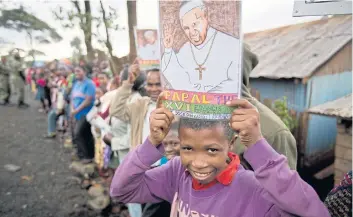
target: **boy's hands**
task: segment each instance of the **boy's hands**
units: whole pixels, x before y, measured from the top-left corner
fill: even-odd
[[[255,144],[264,137],[261,133],[259,113],[257,109],[251,103],[244,99],[238,99],[227,102],[227,105],[233,107],[237,107],[233,112],[231,117],[230,124],[233,130],[237,132],[242,144],[249,147]]]
[[[150,121],[150,132],[149,139],[152,144],[156,146],[162,143],[162,142],[168,133],[169,133],[170,127],[174,118],[174,114],[163,106],[162,101],[165,100],[165,96],[163,92],[162,92],[159,97],[157,101],[157,108],[151,113],[149,121]]]

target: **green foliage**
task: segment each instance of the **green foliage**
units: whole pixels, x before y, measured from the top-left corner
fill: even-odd
[[[57,33],[55,29],[51,28],[47,23],[38,18],[34,15],[27,12],[21,5],[20,7],[15,9],[1,10],[0,21],[0,26],[7,29],[11,29],[15,30],[19,32],[25,32],[29,35],[32,35],[34,33],[41,33],[41,40],[47,42],[49,38],[55,41],[59,41],[63,38]]]
[[[71,0],[72,8],[64,8],[60,6],[53,10],[52,12],[55,18],[55,19],[59,20],[64,28],[71,28],[78,27],[82,30],[84,38],[84,42],[86,46],[88,60],[93,60],[94,56],[93,55],[93,51],[94,51],[92,43],[92,22],[96,19],[92,15],[91,8],[91,4],[89,0],[79,1]],[[82,6],[81,2],[83,4],[83,8]]]
[[[79,37],[75,36],[77,37],[74,37],[72,41],[70,43],[71,46],[79,51],[81,51],[81,43],[82,43]]]
[[[41,51],[33,49],[32,49],[27,52],[28,56],[39,56],[37,55],[41,56],[45,56],[45,53]]]
[[[93,33],[99,43],[106,46],[110,54],[111,55],[112,55],[112,51],[113,49],[111,44],[111,40],[109,34],[113,31],[123,30],[118,24],[119,17],[118,13],[116,9],[110,6],[108,8],[104,7],[103,1],[101,0],[100,1],[100,12],[101,16],[100,18],[96,18],[96,24],[97,22],[96,28],[98,29],[103,25],[105,29],[105,37],[99,34],[97,34]]]
[[[285,95],[282,99],[278,99],[274,101],[272,108],[272,109],[280,118],[289,129],[292,130],[297,127],[298,124],[296,118],[291,115],[288,109],[287,98]]]
[[[72,41],[70,43],[71,47],[75,48],[73,50],[72,58],[76,61],[77,61],[81,58],[82,54],[82,51],[81,46],[82,42],[79,37],[75,36],[77,37],[74,37]]]

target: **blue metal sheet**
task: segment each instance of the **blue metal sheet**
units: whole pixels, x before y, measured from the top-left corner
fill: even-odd
[[[346,72],[342,73],[313,77],[309,81],[307,92],[307,107],[311,107],[325,103],[334,100],[352,93],[352,72]],[[317,153],[317,152],[329,150],[335,143],[337,131],[337,121],[335,117],[328,117],[314,114],[310,114],[308,122],[308,130],[306,144],[306,154],[309,155]]]
[[[310,101],[308,107],[308,108],[325,103],[329,101],[333,101],[334,100],[352,93],[352,72],[345,72],[329,75],[312,77],[310,80],[312,88],[311,93]],[[308,92],[308,97],[310,96],[310,92]]]
[[[292,109],[298,112],[301,112],[305,110],[305,102],[306,86],[300,82],[297,84],[295,84],[294,79],[283,79],[275,80],[263,78],[258,79],[250,79],[251,88],[253,88],[260,92],[261,102],[265,99],[270,99],[274,101],[275,100],[283,98],[283,96],[287,96],[288,104],[289,109]]]
[[[337,119],[334,117],[330,117],[319,115],[314,114],[310,114],[308,122],[308,127],[307,140],[305,150],[305,155],[311,155],[320,152],[329,150],[333,148],[335,143],[337,131]]]

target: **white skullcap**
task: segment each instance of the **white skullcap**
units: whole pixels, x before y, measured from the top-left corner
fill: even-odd
[[[154,37],[154,32],[150,30],[146,31],[144,33],[145,38],[146,37]]]
[[[202,0],[191,0],[189,1],[183,2],[180,8],[179,15],[179,17],[181,20],[183,16],[190,11],[195,8],[200,7],[204,7],[205,5]]]

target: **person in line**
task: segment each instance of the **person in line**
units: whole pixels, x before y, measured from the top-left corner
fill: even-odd
[[[17,53],[10,57],[10,67],[11,71],[10,78],[11,87],[18,95],[17,104],[18,108],[28,108],[29,106],[25,101],[25,78],[23,66],[23,61],[19,54]]]
[[[108,105],[101,100],[103,96],[106,92],[106,90],[100,87],[96,87],[95,100],[95,105],[86,116],[87,121],[91,124],[91,131],[95,141],[95,159],[94,161],[97,166],[99,175],[103,176],[104,171],[107,167],[104,154],[105,153],[106,145],[103,143],[101,135],[103,129],[99,128],[101,127],[99,122],[101,122],[105,123],[105,120],[108,116],[104,114],[108,111]]]
[[[47,68],[45,68],[44,71],[45,77],[45,81],[46,85],[44,87],[44,91],[45,101],[47,102],[47,106],[45,111],[47,114],[52,107],[51,90],[51,84],[53,80],[53,73]]]
[[[142,99],[145,95],[143,86],[146,80],[145,74],[141,73],[136,78],[129,81],[133,83],[124,84],[125,86],[119,88],[115,94],[110,107],[111,123],[112,128],[111,130],[111,134],[107,134],[104,136],[104,140],[111,145],[113,153],[113,160],[119,159],[119,163],[115,162],[115,165],[122,162],[127,154],[130,150],[133,144],[131,138],[135,137],[132,130],[136,130],[136,125],[132,126],[128,120],[119,119],[120,108],[124,102],[126,106],[131,105]],[[131,217],[141,217],[142,213],[142,209],[140,204],[130,203],[127,206]],[[119,81],[120,80],[126,83],[129,76],[129,68],[124,66],[123,72],[122,70]],[[129,85],[130,91],[124,89],[127,84]],[[122,101],[121,102],[121,97],[126,97],[124,96],[128,97]]]
[[[169,132],[163,141],[163,144],[165,152],[165,157],[167,161],[169,161],[175,157],[180,155],[180,141],[178,137],[178,132],[179,122],[175,120],[172,124]],[[155,203],[147,203],[144,208],[143,210],[142,217],[157,217],[168,216],[170,215],[171,207],[170,203],[167,201],[161,201],[163,202]]]
[[[106,89],[108,89],[109,79],[108,75],[105,73],[100,73],[97,75],[99,86],[100,87]]]
[[[39,112],[43,112],[47,110],[47,106],[45,100],[45,88],[47,84],[47,81],[46,81],[44,72],[43,72],[41,68],[37,69],[38,75],[37,73],[36,86],[36,95],[35,99],[40,101],[42,106],[42,109],[39,109]]]
[[[3,56],[1,57],[0,68],[0,101],[1,99],[0,105],[6,106],[7,105],[10,103],[11,92],[11,88],[9,80],[10,74],[10,69],[8,66],[7,60],[5,56]]]
[[[302,180],[297,172],[289,168],[285,156],[278,154],[268,143],[261,134],[260,117],[259,113],[255,107],[245,99],[237,99],[227,102],[228,106],[236,108],[233,112],[230,120],[206,120],[181,118],[179,126],[180,150],[180,157],[176,157],[164,165],[150,170],[150,165],[163,155],[164,149],[162,142],[170,129],[174,116],[161,102],[166,98],[162,95],[155,109],[150,115],[150,134],[146,140],[134,150],[129,153],[126,158],[116,171],[110,190],[110,195],[125,203],[132,202],[140,203],[168,201],[172,204],[170,216],[207,216],[230,217],[237,216],[276,217],[280,216],[329,217],[330,214],[312,187]],[[240,163],[239,156],[231,152],[234,141],[239,139],[247,148],[243,155],[255,171],[245,170]]]
[[[331,215],[332,216],[347,217],[351,217],[352,215],[352,170],[351,170],[344,176],[339,185],[336,186],[330,191],[325,200],[325,204],[329,211]]]
[[[144,139],[146,139],[149,133],[149,115],[155,108],[157,99],[162,90],[160,75],[159,69],[152,69],[147,71],[146,74],[147,79],[145,88],[148,96],[134,101],[133,103],[127,103],[129,98],[132,93],[132,87],[136,79],[141,73],[140,69],[138,64],[134,64],[130,66],[128,80],[123,82],[115,99],[114,111],[110,113],[115,115],[114,116],[121,120],[130,122],[131,126],[131,132],[130,136],[131,142],[131,149],[135,149],[137,145],[141,144]]]
[[[52,103],[52,109],[49,111],[48,116],[48,127],[47,134],[44,138],[52,139],[56,138],[56,130],[57,122],[60,116],[65,114],[64,107],[65,109],[65,105],[64,92],[67,86],[67,83],[65,74],[66,74],[65,70],[60,70],[57,74],[58,78],[57,78],[55,83],[52,84],[52,88],[55,88],[55,91],[52,91],[52,95],[51,99],[53,100]]]
[[[257,57],[250,49],[248,45],[244,44],[243,49],[242,79],[241,93],[241,97],[249,101],[252,105],[256,107],[260,115],[261,132],[264,137],[274,150],[280,154],[286,156],[288,163],[289,167],[294,170],[298,169],[297,168],[297,148],[296,141],[294,137],[290,131],[279,117],[270,109],[252,96],[250,92],[250,75],[251,71],[255,68],[259,61]],[[246,149],[246,147],[237,140],[233,148],[233,152],[239,155],[241,160],[242,165],[247,169],[252,169],[250,165],[243,156],[243,154]]]
[[[94,105],[95,97],[95,91],[96,91],[94,83],[90,79],[86,77],[86,72],[83,66],[76,66],[74,70],[76,80],[73,86],[71,94],[71,116],[75,118],[76,123],[74,129],[74,139],[73,143],[77,146],[77,154],[82,163],[91,163],[94,158],[94,140],[93,136],[91,132],[91,127],[90,123],[86,120],[86,116],[91,109]]]
[[[75,124],[74,121],[74,117],[73,119],[70,113],[71,111],[71,96],[72,88],[74,84],[76,81],[74,70],[74,69],[70,64],[67,68],[67,73],[68,71],[67,78],[68,85],[65,91],[64,98],[65,96],[65,110],[66,118],[68,121],[68,128],[70,132],[70,134],[67,139],[66,139],[64,144],[68,147],[71,147],[73,142],[72,143],[74,136],[74,128]]]
[[[105,60],[101,61],[101,62],[99,67],[101,72],[106,73],[109,77],[113,77],[113,73],[110,67],[110,64],[108,60]]]

